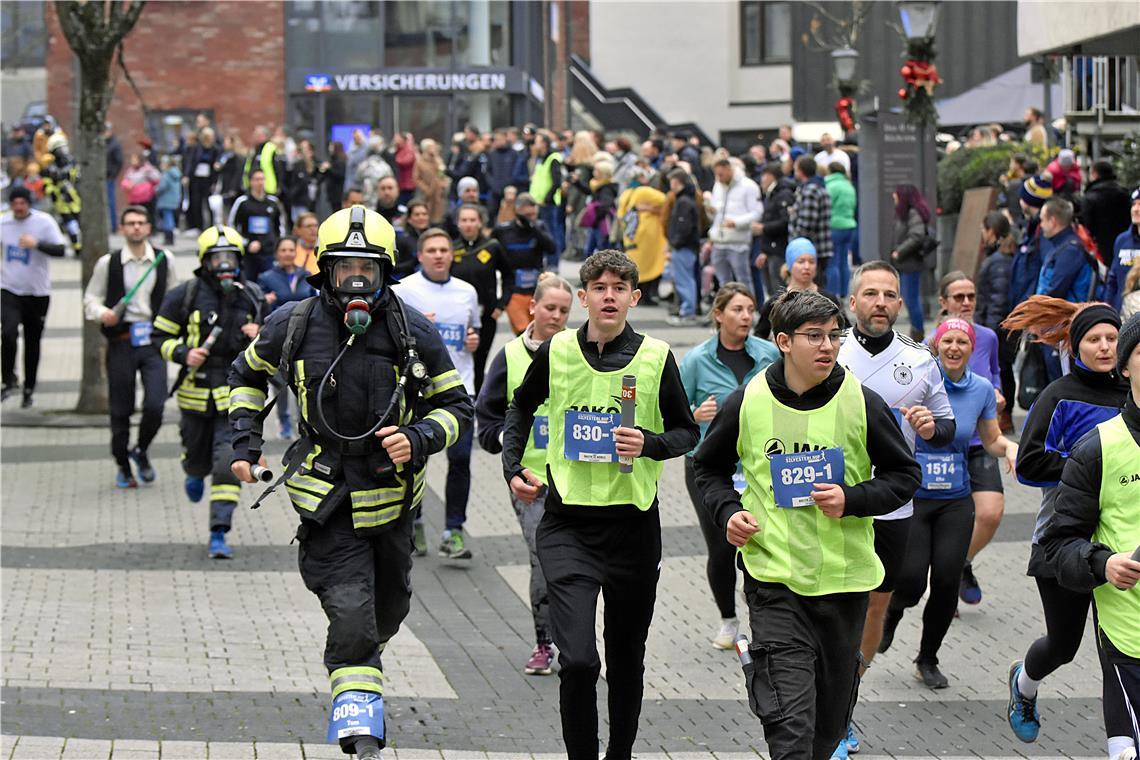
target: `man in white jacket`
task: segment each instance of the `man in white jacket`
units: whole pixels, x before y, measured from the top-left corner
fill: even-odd
[[[760,192],[755,182],[745,176],[742,168],[734,167],[729,159],[719,159],[714,166],[715,182],[709,213],[713,218],[705,251],[711,250],[711,259],[720,286],[733,280],[742,283],[751,290],[753,282],[750,266],[751,224],[761,217]]]

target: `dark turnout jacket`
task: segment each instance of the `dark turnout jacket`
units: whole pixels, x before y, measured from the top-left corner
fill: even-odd
[[[1076,592],[1089,592],[1106,582],[1105,571],[1107,561],[1114,551],[1103,544],[1090,541],[1100,519],[1099,501],[1102,484],[1103,454],[1099,429],[1093,428],[1079,441],[1065,465],[1055,500],[1055,512],[1042,537],[1046,560],[1061,585]],[[1135,442],[1140,446],[1140,410],[1130,395],[1123,408],[1123,419]]]
[[[867,451],[875,474],[871,479],[852,486],[843,485],[845,504],[844,516],[867,517],[888,514],[908,502],[921,484],[921,471],[891,410],[879,395],[863,386],[866,414]],[[700,447],[693,458],[698,486],[704,497],[704,506],[720,528],[724,531],[731,515],[743,509],[740,494],[735,490],[732,479],[739,456],[737,448],[741,407],[746,386],[741,386],[727,397],[712,422]],[[845,370],[837,363],[825,381],[800,396],[788,388],[785,379],[785,361],[782,357],[750,382],[766,382],[779,403],[800,411],[818,410],[835,396],[843,382]]]

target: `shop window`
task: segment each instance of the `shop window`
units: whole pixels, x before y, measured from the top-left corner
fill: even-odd
[[[509,0],[482,0],[416,3],[388,0],[384,4],[385,65],[392,67],[417,67],[438,68],[480,66],[510,66],[510,32],[511,10]]]
[[[741,37],[740,42],[741,66],[753,66],[789,62],[791,58],[791,47],[793,39],[791,17],[791,2],[773,2],[757,0],[742,0],[739,4]]]

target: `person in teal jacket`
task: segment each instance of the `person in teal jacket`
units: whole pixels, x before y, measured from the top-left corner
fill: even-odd
[[[831,198],[832,210],[831,220],[832,238],[834,251],[826,281],[828,290],[843,298],[847,296],[848,282],[850,278],[849,259],[858,264],[860,260],[856,211],[857,204],[855,188],[848,177],[846,168],[840,162],[833,162],[828,167],[828,173],[824,178],[827,190]]]
[[[719,406],[728,395],[779,358],[779,351],[773,343],[750,335],[758,306],[748,286],[738,282],[729,282],[719,289],[714,301],[712,315],[717,325],[716,334],[687,353],[679,367],[683,385],[695,419],[699,423],[702,439]],[[721,649],[733,649],[738,629],[738,621],[735,611],[736,565],[736,549],[725,540],[724,532],[715,525],[707,509],[702,506],[702,497],[697,487],[693,463],[693,450],[685,459],[685,479],[708,550],[706,569],[709,584],[722,619],[712,646]],[[741,474],[738,490],[744,488]]]

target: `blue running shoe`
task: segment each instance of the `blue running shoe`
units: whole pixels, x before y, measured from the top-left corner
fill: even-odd
[[[210,559],[232,559],[232,549],[226,544],[226,533],[222,530],[215,530],[211,532],[208,550]]]
[[[971,605],[978,605],[982,599],[982,591],[972,569],[972,563],[967,561],[963,569],[960,581],[959,597],[962,602]]]
[[[118,469],[116,476],[116,486],[121,489],[137,488],[138,484],[130,470],[129,469]]]
[[[148,483],[154,482],[156,478],[156,472],[150,462],[146,453],[136,446],[130,453],[130,457],[135,463],[138,468],[140,478],[143,482]]]
[[[1036,697],[1028,698],[1022,696],[1017,685],[1018,677],[1023,669],[1023,661],[1019,660],[1011,664],[1008,675],[1008,682],[1010,694],[1008,706],[1008,721],[1016,737],[1023,742],[1032,743],[1037,739],[1040,729],[1040,720],[1036,704]]]
[[[857,754],[861,749],[860,741],[855,731],[855,726],[853,722],[849,722],[847,734],[845,740],[848,752],[851,754]]]
[[[849,751],[846,739],[842,739],[829,760],[848,760],[849,756]]]
[[[189,500],[193,503],[197,503],[203,498],[205,485],[203,478],[198,478],[187,476],[184,483],[185,492]]]

